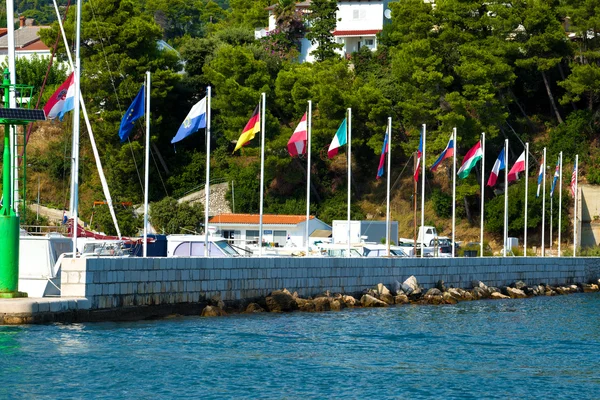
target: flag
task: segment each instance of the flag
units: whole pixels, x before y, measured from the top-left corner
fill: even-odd
[[[420,166],[423,150],[423,133],[422,131],[420,138],[419,146],[417,152],[417,160],[415,169],[414,174],[414,180],[418,182],[419,176]]]
[[[575,193],[577,181],[577,162],[575,162],[574,165],[570,186],[571,194],[573,198],[575,198],[576,192]]]
[[[560,157],[558,158],[556,166],[553,181],[551,186],[550,197],[553,197],[553,195],[556,183],[560,173]]]
[[[307,113],[304,114],[294,132],[289,140],[287,145],[289,154],[293,157],[302,154],[306,154],[307,150]]]
[[[234,152],[241,148],[254,138],[256,133],[260,132],[260,104],[256,106],[256,107],[250,119],[243,130],[237,142]]]
[[[504,170],[506,166],[505,151],[503,147],[496,161],[495,162],[488,180],[487,185],[491,187],[495,186],[496,183],[498,178],[499,172],[500,170]]]
[[[207,98],[205,97],[193,106],[183,122],[179,128],[175,136],[171,141],[172,145],[173,144],[180,141],[202,128],[206,128]]]
[[[347,122],[346,117],[342,122],[337,131],[329,147],[328,152],[328,158],[330,159],[337,155],[339,147],[343,146],[343,145],[347,144]]]
[[[536,197],[539,197],[542,183],[543,179],[543,174],[545,166],[545,161],[543,158],[541,162],[537,180],[538,182],[537,192]]]
[[[75,93],[74,76],[72,72],[64,83],[54,92],[46,104],[43,109],[46,115],[47,119],[53,119],[58,117],[61,122],[65,113],[74,109],[74,97]]]
[[[377,173],[376,179],[380,179],[382,175],[383,177],[384,171],[384,167],[386,155],[389,146],[388,139],[389,134],[386,127],[386,132],[384,138],[379,165]]]
[[[518,179],[518,173],[521,172],[525,171],[525,150],[519,157],[513,166],[510,170],[507,178],[508,182],[510,182]]]
[[[122,119],[119,130],[119,137],[121,138],[121,142],[125,142],[134,126],[135,121],[144,115],[145,111],[145,85],[142,85],[140,90],[127,110],[125,114]]]
[[[451,135],[451,136],[446,147],[431,167],[431,171],[435,171],[439,165],[444,160],[453,156],[454,154],[454,144],[453,135]]]
[[[476,164],[483,157],[483,153],[481,147],[481,141],[478,141],[467,153],[464,158],[461,166],[458,172],[458,177],[462,179],[466,178],[469,174],[471,170]]]

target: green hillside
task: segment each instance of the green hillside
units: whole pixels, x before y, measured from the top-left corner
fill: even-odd
[[[346,218],[346,161],[344,149],[334,160],[327,159],[327,149],[348,108],[352,108],[353,218],[385,219],[385,179],[375,180],[388,116],[393,118],[392,147],[392,217],[400,221],[401,236],[412,236],[412,155],[418,147],[421,124],[427,124],[427,166],[431,165],[446,145],[453,128],[457,127],[459,166],[465,153],[486,133],[486,177],[506,138],[510,142],[509,165],[523,152],[525,141],[530,143],[529,225],[533,233],[541,224],[541,199],[535,199],[535,179],[544,146],[548,149],[548,175],[552,176],[559,151],[564,153],[564,228],[567,233],[570,201],[567,191],[575,154],[579,154],[582,181],[600,183],[600,161],[598,148],[600,76],[600,6],[593,0],[482,2],[459,0],[437,0],[433,6],[420,0],[391,2],[392,20],[380,35],[378,49],[373,54],[366,47],[347,60],[330,51],[322,51],[316,64],[298,64],[298,40],[307,28],[291,1],[280,0],[276,9],[281,29],[263,40],[254,40],[254,28],[266,26],[268,1],[230,0],[228,4],[202,0],[95,0],[84,4],[82,12],[82,89],[112,194],[117,202],[142,203],[144,122],[136,124],[129,143],[121,144],[117,134],[121,118],[142,85],[147,70],[152,72],[151,120],[152,148],[150,195],[153,202],[168,196],[176,198],[203,185],[206,155],[204,131],[197,132],[174,147],[170,142],[192,105],[204,96],[207,84],[212,86],[211,178],[235,183],[235,212],[259,212],[260,138],[232,155],[235,142],[259,101],[261,91],[266,93],[265,213],[298,214],[305,213],[306,159],[292,159],[285,146],[311,99],[313,103],[312,213],[327,222]],[[71,117],[60,123],[36,124],[30,145],[29,200],[36,199],[38,176],[42,184],[42,203],[62,208],[68,203]],[[449,235],[451,206],[451,164],[449,160],[435,173],[427,172],[427,221]],[[478,239],[481,171],[477,169],[457,185],[458,240]],[[89,220],[94,200],[103,200],[87,135],[82,124],[81,213]],[[501,235],[503,196],[486,187],[486,231]],[[523,235],[522,204],[523,180],[510,186],[510,236]],[[313,1],[312,37],[324,41],[331,30],[325,25],[328,0]],[[40,85],[39,76],[31,75],[26,65],[20,68],[20,82]],[[53,45],[59,28],[56,24],[42,33],[45,44]],[[42,98],[47,99],[66,75],[56,73]],[[72,5],[66,24],[67,37],[73,38],[75,9]],[[177,51],[157,48],[158,40],[164,40]],[[59,56],[64,58],[64,48],[59,45]]]

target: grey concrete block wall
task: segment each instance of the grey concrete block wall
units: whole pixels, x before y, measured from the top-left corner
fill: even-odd
[[[62,267],[62,295],[89,298],[92,309],[113,308],[117,307],[193,303],[219,295],[224,301],[242,301],[266,295],[274,290],[285,288],[304,297],[312,296],[325,291],[356,294],[381,282],[391,287],[395,281],[402,281],[412,275],[426,288],[433,287],[439,279],[444,280],[447,286],[470,288],[472,280],[480,280],[490,286],[502,286],[518,280],[531,284],[545,283],[553,285],[585,282],[600,277],[600,258],[540,258],[528,257],[494,258],[444,258],[409,259],[361,258],[211,258],[90,258],[64,261]]]

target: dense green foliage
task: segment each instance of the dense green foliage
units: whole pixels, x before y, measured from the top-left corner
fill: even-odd
[[[205,132],[197,132],[173,147],[170,141],[193,104],[205,96],[207,84],[212,86],[211,178],[235,183],[235,212],[257,212],[259,208],[260,135],[238,153],[230,154],[263,91],[266,95],[265,213],[304,213],[306,190],[306,160],[290,158],[285,145],[307,106],[307,100],[313,100],[312,140],[313,146],[311,212],[327,222],[334,218],[345,218],[346,172],[344,150],[334,160],[327,159],[326,150],[348,108],[352,108],[353,219],[368,215],[358,204],[375,193],[375,177],[388,115],[393,118],[392,151],[393,181],[417,147],[422,123],[427,125],[427,166],[431,164],[446,144],[453,127],[457,127],[459,159],[486,132],[486,159],[494,161],[506,137],[510,140],[509,165],[520,155],[524,142],[531,142],[530,160],[540,159],[542,148],[547,147],[550,172],[560,150],[564,152],[566,189],[575,153],[580,153],[582,175],[594,183],[600,182],[600,153],[596,139],[600,126],[600,37],[598,31],[600,8],[595,0],[473,2],[465,0],[436,0],[435,7],[420,0],[391,1],[392,18],[379,37],[377,51],[372,53],[365,48],[348,59],[337,57],[331,35],[335,20],[336,1],[313,0],[308,20],[301,27],[293,1],[281,0],[275,6],[281,28],[271,40],[254,40],[253,29],[267,26],[268,1],[231,0],[226,4],[209,0],[181,1],[151,0],[97,0],[83,5],[82,52],[82,90],[92,121],[112,192],[119,201],[142,201],[141,172],[143,168],[143,118],[135,127],[130,143],[120,144],[117,133],[121,117],[142,84],[146,70],[152,72],[151,131],[154,158],[150,165],[150,197],[155,202],[168,195],[178,196],[203,184],[206,161]],[[478,224],[481,170],[477,168],[457,185],[457,215]],[[434,206],[439,216],[448,216],[450,188],[442,173],[429,174],[429,190],[435,189]],[[294,57],[300,33],[321,44],[314,64],[299,64]],[[511,235],[521,235],[521,183],[511,186]],[[502,198],[486,188],[487,228],[496,233]],[[531,200],[529,228],[539,227],[539,204]],[[53,43],[58,28],[55,24],[41,35],[46,43]],[[68,38],[73,36],[75,9],[71,8],[66,25]],[[46,162],[49,171],[57,177],[63,164]],[[157,47],[158,40],[165,40],[178,51]],[[395,193],[405,199],[403,192],[412,193],[412,185]],[[167,229],[164,221],[158,228],[176,232],[182,225]],[[83,171],[94,169],[90,159]],[[101,193],[94,180],[88,184]],[[487,161],[486,178],[493,162]]]
[[[150,204],[149,220],[155,230],[162,234],[194,233],[200,231],[200,225],[203,224],[203,208],[200,203],[193,204],[183,203],[179,203],[174,198],[166,197],[160,201]]]

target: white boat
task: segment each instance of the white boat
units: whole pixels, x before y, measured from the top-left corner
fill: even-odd
[[[27,293],[29,297],[60,296],[60,266],[65,253],[72,254],[72,240],[64,236],[57,233],[50,233],[43,236],[37,236],[21,235],[20,240],[19,263],[19,278],[18,287],[19,291]]]
[[[177,234],[167,235],[167,257],[203,257],[205,254],[205,235]],[[209,257],[238,257],[241,255],[229,243],[225,238],[208,235],[209,247]]]

